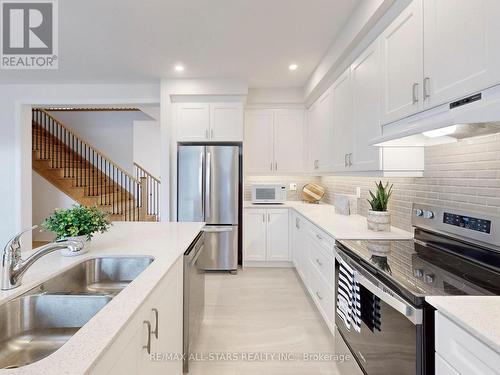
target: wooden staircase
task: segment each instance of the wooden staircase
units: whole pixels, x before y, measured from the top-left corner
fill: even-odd
[[[96,207],[109,214],[112,221],[159,221],[159,180],[149,174],[142,168],[135,166],[137,177],[131,175],[113,162],[101,152],[80,137],[43,109],[33,109],[32,116],[32,162],[33,170],[81,205]]]

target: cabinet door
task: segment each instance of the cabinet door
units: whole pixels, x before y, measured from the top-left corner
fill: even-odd
[[[270,174],[274,172],[273,153],[273,111],[269,110],[247,110],[245,116],[245,139],[244,143],[245,163],[245,169],[246,173],[257,173]]]
[[[306,239],[307,225],[305,219],[296,213],[294,213],[291,226],[292,230],[292,245],[291,243],[292,251],[292,257],[294,265],[297,271],[302,279],[304,283],[306,283],[305,266],[308,259],[307,253]]]
[[[209,105],[202,103],[183,103],[177,105],[177,136],[179,141],[205,141],[209,140],[209,122],[210,118],[209,113]]]
[[[500,16],[500,2],[496,0],[424,0],[424,66],[426,91],[425,106],[431,107],[471,94],[500,82],[500,48],[500,33],[498,27],[498,20]]]
[[[381,128],[379,112],[380,110],[380,85],[379,40],[376,40],[373,44],[369,46],[351,66],[351,74],[353,105],[353,128],[352,169],[358,171],[371,171],[380,169],[381,152],[381,148],[368,145],[373,138],[381,135]]]
[[[333,124],[334,130],[333,137],[333,169],[336,171],[342,171],[349,168],[349,155],[352,151],[353,140],[352,121],[352,92],[350,78],[350,73],[349,69],[338,78],[332,86],[333,108]]]
[[[240,103],[218,103],[210,105],[210,137],[211,141],[243,141],[243,105]]]
[[[289,248],[289,209],[267,209],[267,254],[266,259],[270,261],[290,261]]]
[[[411,4],[397,17],[381,35],[382,67],[381,81],[382,91],[382,106],[381,119],[384,124],[397,120],[412,114],[423,108],[422,100],[423,56],[423,33],[422,0],[413,0]]]
[[[266,261],[266,248],[267,244],[266,239],[267,213],[265,209],[255,209],[246,209],[244,216],[244,259],[248,261]]]
[[[313,105],[309,110],[308,123],[309,163],[313,172],[327,172],[331,171],[332,165],[333,125],[332,118],[332,90],[328,89]]]
[[[274,149],[275,173],[301,173],[305,171],[304,152],[305,144],[304,139],[305,137],[304,110],[276,110],[274,113]]]

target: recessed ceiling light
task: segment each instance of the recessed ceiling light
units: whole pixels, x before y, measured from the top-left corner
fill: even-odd
[[[289,66],[289,70],[294,71],[298,69],[298,65],[296,64],[290,64]]]
[[[175,71],[179,72],[183,72],[184,70],[184,66],[179,64],[174,67]]]

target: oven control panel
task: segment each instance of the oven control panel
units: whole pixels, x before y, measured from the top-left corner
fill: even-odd
[[[443,219],[443,223],[471,230],[489,234],[491,233],[491,221],[489,220],[483,219],[467,216],[444,212]]]

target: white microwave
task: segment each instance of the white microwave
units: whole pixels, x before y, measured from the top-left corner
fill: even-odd
[[[278,204],[283,203],[287,200],[287,196],[286,185],[279,183],[271,183],[267,184],[261,183],[263,184],[251,184],[251,197],[252,203],[259,204]]]

